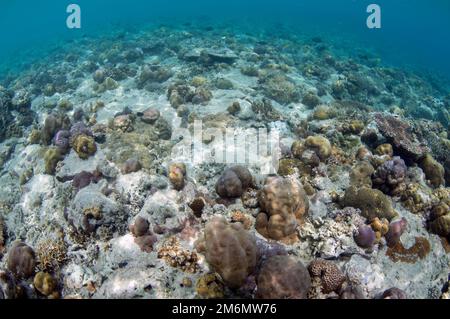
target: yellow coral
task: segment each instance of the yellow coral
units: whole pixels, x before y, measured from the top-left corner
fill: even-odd
[[[94,138],[86,135],[81,134],[83,135],[78,135],[75,139],[73,143],[73,148],[78,155],[81,159],[87,159],[91,156],[95,154],[97,150],[97,147]]]

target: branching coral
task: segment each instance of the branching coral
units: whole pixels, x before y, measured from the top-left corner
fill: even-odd
[[[62,237],[57,239],[45,239],[38,243],[36,249],[36,253],[38,261],[37,268],[41,271],[49,272],[57,270],[67,261],[67,247]]]
[[[255,238],[246,231],[241,223],[229,224],[223,217],[215,216],[206,224],[203,238],[199,241],[197,247],[199,251],[204,253],[208,263],[222,278],[227,286],[231,288],[237,288],[243,285],[246,279],[254,270],[256,266],[258,257]]]
[[[161,247],[158,252],[158,258],[165,260],[168,264],[172,267],[178,268],[185,272],[191,273],[195,273],[199,270],[198,259],[198,255],[194,252],[187,250],[181,249],[179,242],[175,237],[170,237]]]

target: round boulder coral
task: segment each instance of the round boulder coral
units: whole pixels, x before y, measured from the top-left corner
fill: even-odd
[[[322,136],[318,135],[316,136],[312,136],[308,137],[305,141],[305,147],[314,151],[321,160],[324,161],[330,157],[332,150],[331,144],[329,140]]]
[[[395,157],[391,160],[385,161],[382,165],[378,167],[373,176],[373,184],[382,190],[387,193],[395,189],[399,184],[403,183],[406,177],[407,167],[403,159],[399,157]]]
[[[282,255],[280,255],[271,257],[266,261],[264,263],[257,278],[257,288],[256,297],[262,299],[306,299],[309,290],[311,286],[311,279],[307,269],[302,263],[297,261],[291,257]]]
[[[10,271],[18,278],[22,278],[26,279],[33,275],[35,269],[36,263],[35,253],[33,249],[24,243],[18,241],[13,244],[9,251],[8,255],[7,266]]]
[[[215,216],[206,225],[203,239],[198,242],[197,249],[205,254],[206,260],[211,267],[215,271],[220,275],[227,286],[231,288],[239,288],[244,284],[247,278],[254,270],[257,264],[258,256],[255,237],[246,231],[241,223],[228,223],[224,217]]]
[[[219,196],[223,198],[236,198],[241,196],[245,191],[248,188],[253,184],[253,178],[249,170],[242,166],[234,166],[225,170],[218,180],[216,184],[216,191]]]
[[[261,234],[272,239],[279,240],[294,234],[298,224],[304,216],[308,213],[309,207],[309,200],[301,184],[296,179],[279,177],[269,177],[259,194],[259,201],[262,213],[257,216],[256,227]]]

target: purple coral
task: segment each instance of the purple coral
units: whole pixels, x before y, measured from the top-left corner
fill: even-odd
[[[373,246],[376,240],[376,235],[372,228],[373,227],[371,227],[367,225],[361,225],[354,236],[354,239],[358,246],[362,247],[363,248],[369,248]]]
[[[72,182],[73,187],[79,190],[88,186],[93,182],[96,183],[100,180],[101,176],[102,175],[98,172],[90,173],[91,172],[82,171],[74,176]]]
[[[61,152],[66,153],[70,148],[70,132],[66,130],[59,130],[55,136],[54,143],[58,148]]]
[[[82,122],[77,122],[71,127],[70,132],[71,137],[74,138],[77,136],[82,135],[90,136],[93,137],[93,134],[89,127],[88,127]]]
[[[393,159],[385,162],[376,170],[374,174],[373,179],[374,184],[378,186],[383,190],[389,191],[393,189],[405,180],[406,175],[407,171],[407,167],[403,159],[399,157],[394,157]]]
[[[400,242],[400,238],[403,233],[406,229],[407,225],[407,220],[404,218],[400,219],[402,220],[395,221],[391,223],[390,223],[388,232],[385,236],[387,243],[388,247],[392,247],[394,246]]]

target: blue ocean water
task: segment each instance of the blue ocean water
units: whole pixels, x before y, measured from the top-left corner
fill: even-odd
[[[287,36],[299,34],[324,37],[335,43],[335,47],[344,47],[349,53],[353,48],[364,48],[380,57],[384,63],[396,66],[412,68],[450,79],[450,2],[445,0],[282,0],[216,0],[147,0],[42,0],[37,2],[25,0],[5,0],[0,3],[0,56],[3,72],[17,63],[25,63],[46,54],[51,49],[56,50],[72,39],[87,36],[92,36],[110,32],[120,28],[137,30],[142,25],[164,25],[173,26],[190,24],[215,26],[219,28],[224,25],[247,32],[262,32],[271,33],[276,36]],[[82,26],[81,30],[67,29],[66,24],[66,7],[72,3],[80,5],[82,12]],[[380,5],[382,12],[382,29],[367,29],[366,22],[368,15],[365,8],[372,3]]]

